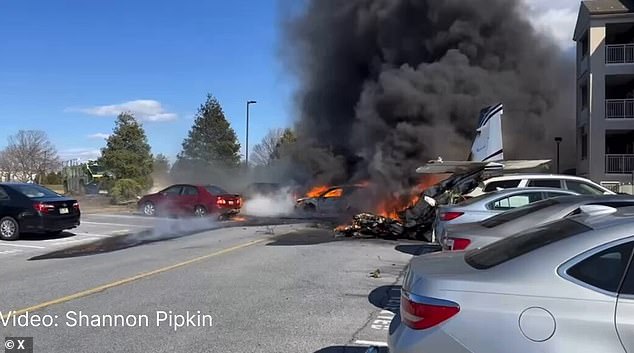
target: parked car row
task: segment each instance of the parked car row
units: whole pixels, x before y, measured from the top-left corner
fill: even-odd
[[[634,217],[634,195],[616,195],[586,180],[562,180],[560,185],[529,185],[530,181],[515,185],[509,189],[497,188],[460,204],[439,208],[434,229],[442,247],[442,251],[413,258],[406,270],[402,286],[400,312],[390,326],[388,344],[391,353],[435,352],[450,353],[562,352],[594,351],[627,353],[634,352]],[[571,187],[573,182],[587,183],[587,188]],[[597,192],[583,192],[591,189]]]

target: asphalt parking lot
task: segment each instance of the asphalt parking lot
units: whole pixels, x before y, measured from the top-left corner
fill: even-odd
[[[3,292],[0,310],[3,314],[11,310],[56,317],[56,327],[4,327],[5,335],[34,337],[36,351],[57,352],[77,351],[88,352],[170,352],[182,350],[196,352],[292,352],[323,353],[364,352],[369,345],[385,346],[389,324],[398,309],[401,274],[412,255],[424,250],[419,242],[403,241],[334,239],[330,226],[307,221],[279,220],[272,226],[270,220],[251,220],[222,222],[149,218],[132,214],[83,214],[81,227],[54,239],[33,235],[17,241],[0,243]],[[69,312],[82,312],[88,314],[152,315],[159,310],[181,312],[200,310],[213,316],[213,327],[182,328],[176,331],[163,327],[69,327],[64,319]],[[118,244],[120,239],[137,239],[140,234],[154,242],[103,250],[102,244]],[[110,336],[117,337],[116,342],[106,338]]]
[[[28,257],[67,247],[124,234],[134,233],[159,227],[170,221],[166,219],[153,219],[139,215],[127,214],[83,214],[81,220],[81,225],[77,228],[64,232],[58,236],[50,236],[34,234],[24,234],[19,241],[6,241],[0,242],[0,261],[5,258],[10,257]]]

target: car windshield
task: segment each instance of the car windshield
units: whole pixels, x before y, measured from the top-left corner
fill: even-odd
[[[470,251],[465,254],[465,259],[468,264],[474,268],[482,270],[491,268],[540,248],[578,234],[591,230],[589,227],[570,219],[565,219],[554,223],[531,229],[503,239],[482,248]]]
[[[540,210],[554,205],[559,204],[559,202],[555,199],[546,199],[548,200],[539,201],[525,206],[510,210],[490,218],[479,223],[484,227],[489,228],[493,228],[519,218]]]
[[[208,185],[204,187],[207,191],[213,195],[219,195],[226,194],[229,193],[220,187],[213,185]]]
[[[30,198],[36,199],[38,198],[59,197],[62,196],[56,193],[51,190],[41,186],[35,185],[12,185],[11,187],[22,194]]]

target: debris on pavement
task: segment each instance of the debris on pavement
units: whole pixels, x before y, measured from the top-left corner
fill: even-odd
[[[479,168],[465,173],[455,174],[423,191],[413,204],[388,217],[366,213],[362,213],[354,216],[351,224],[335,228],[335,236],[340,236],[356,238],[397,238],[406,237],[434,242],[431,230],[436,214],[437,205],[449,204],[460,200],[461,196],[475,188],[481,180],[484,168]]]
[[[380,269],[376,269],[376,270],[371,272],[370,275],[370,277],[375,278],[381,278],[381,273]]]
[[[357,238],[373,238],[377,237],[386,238],[394,237],[403,234],[404,227],[402,223],[394,219],[367,213],[361,213],[353,217],[352,225],[340,226],[335,229],[335,236],[341,236]]]

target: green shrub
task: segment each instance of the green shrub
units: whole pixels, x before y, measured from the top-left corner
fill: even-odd
[[[143,188],[137,181],[130,179],[122,179],[115,181],[110,193],[114,203],[118,203],[132,200],[141,195]]]

